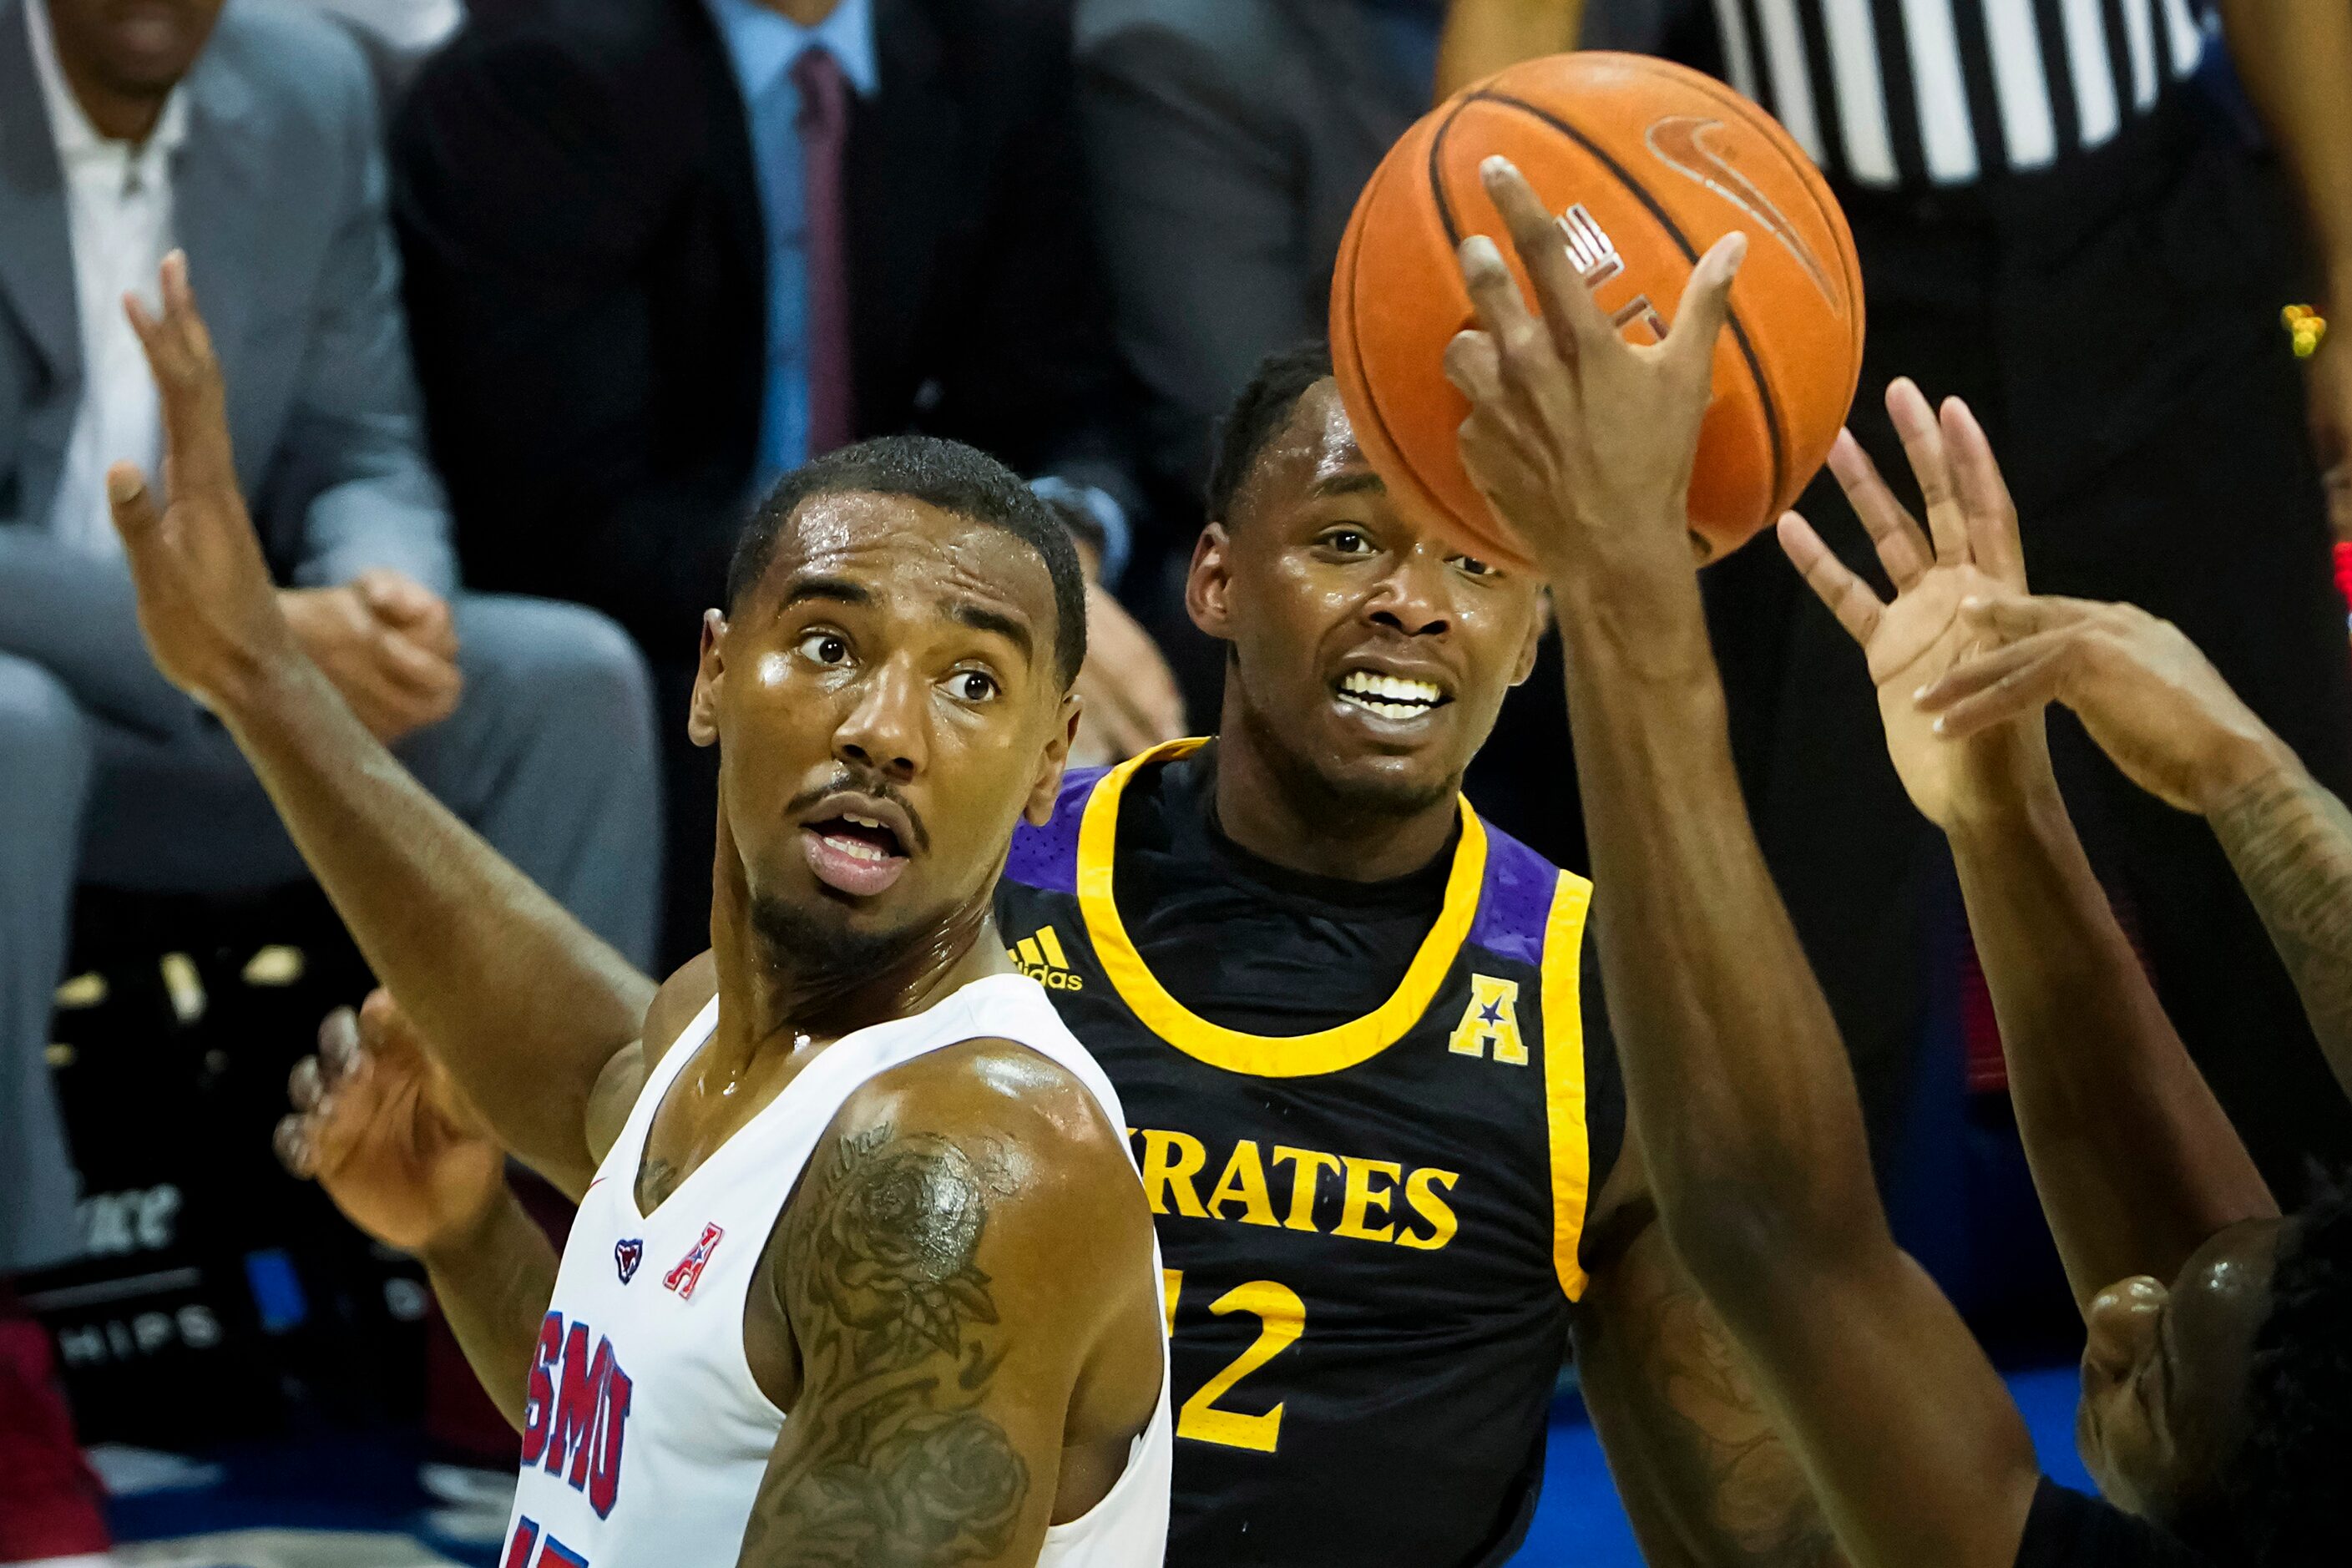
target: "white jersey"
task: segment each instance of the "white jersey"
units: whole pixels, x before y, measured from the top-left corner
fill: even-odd
[[[1084,1082],[1114,1129],[1127,1126],[1118,1096],[1099,1067],[1062,1023],[1041,985],[1024,975],[994,975],[971,983],[921,1014],[858,1030],[824,1047],[783,1090],[677,1186],[651,1216],[640,1215],[634,1192],[651,1122],[664,1097],[716,1028],[715,999],[655,1067],[574,1218],[530,1372],[521,1468],[502,1568],[720,1568],[735,1563],[756,1493],[786,1416],[760,1389],[748,1363],[742,1330],[749,1288],[782,1205],[845,1100],[868,1079],[935,1049],[978,1038],[1008,1038],[1053,1060]],[[1164,1560],[1172,1451],[1166,1351],[1158,1408],[1109,1493],[1085,1516],[1048,1530],[1039,1568],[1133,1568]],[[1152,1300],[1159,1296],[1159,1253],[1154,1241]]]

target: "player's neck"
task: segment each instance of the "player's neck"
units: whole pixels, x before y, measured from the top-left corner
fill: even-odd
[[[723,868],[713,891],[712,938],[719,1001],[719,1047],[750,1058],[780,1044],[788,1053],[802,1043],[823,1044],[864,1027],[919,1014],[971,982],[1010,968],[995,933],[987,893],[881,952],[827,952],[823,944],[791,932],[765,930],[753,914],[739,861]]]
[[[1457,809],[1452,792],[1423,807],[1392,809],[1337,795],[1255,734],[1254,725],[1229,710],[1215,749],[1215,802],[1219,824],[1225,836],[1245,851],[1288,870],[1360,884],[1390,880],[1421,870],[1444,851],[1454,832]]]

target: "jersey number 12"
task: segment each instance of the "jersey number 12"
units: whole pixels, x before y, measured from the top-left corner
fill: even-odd
[[[1246,1414],[1220,1407],[1216,1402],[1298,1340],[1304,1332],[1305,1303],[1289,1287],[1271,1280],[1255,1280],[1237,1286],[1211,1303],[1210,1312],[1221,1317],[1241,1310],[1255,1315],[1262,1325],[1257,1338],[1238,1356],[1182,1402],[1175,1429],[1179,1437],[1269,1453],[1276,1451],[1285,1406],[1278,1403],[1263,1414]],[[1163,1269],[1164,1309],[1171,1334],[1183,1280],[1182,1270]]]

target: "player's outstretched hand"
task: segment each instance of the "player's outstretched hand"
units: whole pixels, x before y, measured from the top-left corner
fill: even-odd
[[[1461,245],[1460,258],[1481,328],[1458,334],[1445,353],[1446,374],[1473,405],[1459,434],[1465,469],[1503,523],[1526,543],[1558,591],[1572,587],[1605,598],[1627,584],[1663,572],[1686,579],[1691,571],[1686,499],[1703,417],[1710,400],[1715,345],[1727,312],[1728,289],[1748,247],[1744,234],[1727,235],[1695,268],[1665,340],[1654,345],[1630,343],[1596,303],[1570,257],[1557,219],[1509,161],[1493,156],[1481,166],[1486,189],[1500,212],[1533,291],[1533,310],[1492,240],[1475,234]]]
[[[280,1159],[293,1174],[319,1181],[347,1218],[377,1241],[415,1254],[466,1236],[487,1216],[504,1188],[504,1152],[464,1095],[425,1052],[414,1026],[386,992],[377,989],[358,1012],[339,1008],[320,1025],[318,1054],[296,1064],[288,1087],[294,1111],[280,1121],[275,1140]]]
[[[2058,701],[2074,710],[2094,740],[2134,783],[2179,809],[2204,815],[2225,803],[2253,780],[2294,762],[2291,752],[2234,692],[2197,647],[2176,626],[2134,605],[2052,597],[1970,598],[1958,616],[1974,653],[1920,691],[1916,707],[1949,738],[1975,737]]]
[[[1800,515],[1790,512],[1780,521],[1780,542],[1805,579],[1866,654],[1891,756],[1916,806],[1940,827],[1953,828],[1975,812],[2008,810],[2050,778],[2046,741],[2037,714],[2011,713],[2008,723],[1986,726],[1961,743],[1939,733],[1915,697],[1969,654],[1979,637],[1959,616],[1962,601],[2007,602],[2023,597],[2025,576],[2014,506],[1983,430],[1962,401],[1950,397],[1937,411],[1906,377],[1889,385],[1885,404],[1920,488],[1928,520],[1924,531],[1849,432],[1840,432],[1830,466],[1869,534],[1896,595],[1882,604],[1873,587],[1845,566]]]
[[[175,250],[161,265],[161,317],[130,296],[123,304],[158,386],[164,437],[163,494],[133,463],[117,462],[107,474],[109,498],[136,590],[140,622],[155,662],[167,679],[217,711],[225,711],[292,649],[291,637],[239,489],[232,456],[223,383],[206,328],[189,287],[185,257]]]

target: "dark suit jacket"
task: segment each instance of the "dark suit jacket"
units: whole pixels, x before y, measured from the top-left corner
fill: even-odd
[[[1428,106],[1430,84],[1405,79],[1357,0],[1077,0],[1076,41],[1082,125],[1122,348],[1144,390],[1150,474],[1163,505],[1188,499],[1196,515],[1213,424],[1265,354],[1327,331],[1328,289],[1339,240],[1361,187],[1391,144]]]
[[[615,615],[660,659],[690,655],[701,609],[719,603],[727,557],[748,501],[763,384],[765,252],[746,116],[723,44],[701,0],[487,0],[411,88],[394,121],[394,211],[406,262],[411,325],[434,446],[452,497],[469,583],[578,598]],[[863,435],[923,429],[977,444],[1022,470],[1117,487],[1118,374],[1094,271],[1072,120],[1067,0],[874,0],[880,91],[855,108],[848,156],[856,408]]]

